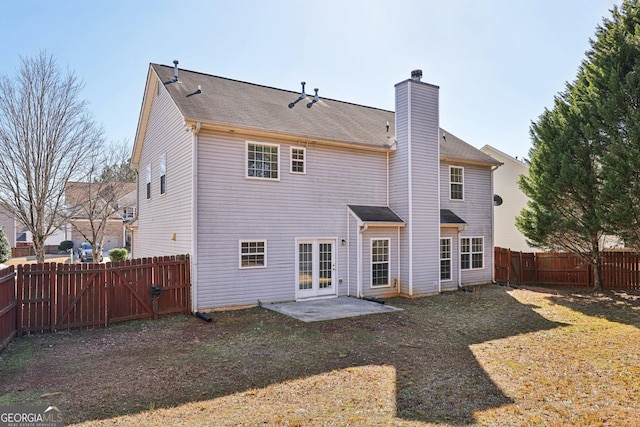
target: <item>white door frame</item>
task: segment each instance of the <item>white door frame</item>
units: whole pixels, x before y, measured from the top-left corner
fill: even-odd
[[[337,238],[296,238],[295,259],[295,300],[319,298],[333,296],[337,296],[337,281],[336,264]],[[307,275],[308,285],[308,289],[300,289],[300,279],[305,274],[301,270],[301,260],[300,247],[303,244],[312,246],[307,246],[307,269],[311,270]],[[330,245],[329,251],[321,251],[326,244]]]

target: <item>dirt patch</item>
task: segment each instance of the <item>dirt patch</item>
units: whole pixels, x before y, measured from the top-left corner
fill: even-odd
[[[455,292],[411,300],[397,298],[387,301],[405,311],[314,323],[303,323],[263,308],[213,313],[214,323],[207,323],[192,316],[177,316],[118,325],[104,329],[22,337],[0,354],[0,404],[55,404],[63,408],[67,422],[89,425],[311,425],[632,425],[640,416],[640,350],[636,344],[640,338],[637,294],[594,293],[557,289],[531,291],[490,285],[471,293]]]

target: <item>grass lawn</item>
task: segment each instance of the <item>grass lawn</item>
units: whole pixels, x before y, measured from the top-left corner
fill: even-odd
[[[418,426],[439,425],[536,426],[637,425],[640,415],[640,292],[613,292],[597,293],[553,288],[517,289],[487,284],[473,293],[454,292],[411,300],[398,298],[386,301],[405,311],[306,324],[262,308],[213,313],[214,323],[207,323],[192,316],[177,316],[118,325],[105,329],[30,336],[17,339],[0,356],[0,405],[28,404],[57,405],[62,408],[68,424],[117,426],[170,425],[254,426],[259,425],[307,426]]]

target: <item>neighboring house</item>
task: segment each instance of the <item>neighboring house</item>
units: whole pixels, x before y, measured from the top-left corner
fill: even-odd
[[[529,199],[522,191],[518,184],[519,176],[528,174],[528,167],[524,162],[505,153],[489,145],[485,145],[480,150],[500,162],[502,166],[494,172],[494,189],[496,200],[494,207],[494,236],[495,246],[525,252],[534,252],[539,250],[528,245],[525,237],[515,225],[515,219],[526,206]]]
[[[515,225],[515,219],[527,205],[529,199],[521,190],[518,183],[520,176],[528,174],[528,165],[522,161],[507,154],[489,145],[485,145],[480,150],[503,164],[494,174],[494,188],[496,199],[494,210],[494,234],[495,246],[523,252],[538,252],[542,250],[528,245],[526,238]],[[604,250],[610,250],[624,248],[624,243],[620,237],[613,235],[603,235],[600,239],[600,247]],[[563,249],[559,246],[551,249],[560,251]]]
[[[3,230],[7,237],[9,243],[11,247],[15,247],[16,245],[17,232],[16,221],[15,217],[6,210],[0,205],[0,226]]]
[[[439,87],[422,82],[419,70],[395,86],[396,112],[387,111],[303,94],[150,63],[131,163],[138,173],[138,217],[130,227],[133,231],[133,257],[190,254],[192,261],[192,310],[200,310],[246,306],[255,304],[344,295],[374,297],[426,295],[467,285],[491,282],[493,273],[493,197],[492,172],[499,162],[439,128]]]
[[[102,243],[102,250],[108,250],[114,248],[125,247],[127,240],[125,226],[134,218],[136,210],[136,183],[119,183],[113,186],[106,186],[102,184],[69,181],[66,185],[65,202],[68,208],[75,212],[67,228],[70,232],[66,239],[74,241],[75,248],[87,240],[82,234],[91,236],[91,219],[87,212],[90,208],[82,208],[89,196],[108,207],[106,222]],[[101,216],[96,216],[94,220],[94,226],[98,226]],[[104,195],[110,191],[117,191],[115,197]],[[116,200],[116,203],[108,203],[112,200]]]

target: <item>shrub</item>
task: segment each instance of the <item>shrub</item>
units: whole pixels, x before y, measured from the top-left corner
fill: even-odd
[[[123,248],[114,248],[108,251],[110,258],[111,261],[113,262],[126,261],[128,257],[128,253],[127,249]]]
[[[11,258],[11,247],[8,240],[6,235],[2,227],[0,227],[0,263],[3,263],[7,261]]]
[[[67,252],[72,249],[73,249],[74,245],[74,242],[70,240],[64,240],[66,241],[62,241],[58,246],[58,250],[63,252]]]

